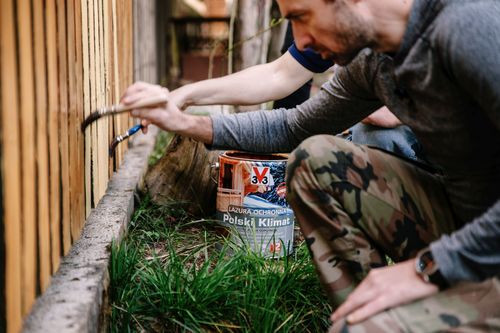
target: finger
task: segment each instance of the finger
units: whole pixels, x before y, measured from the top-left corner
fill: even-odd
[[[377,293],[377,289],[372,288],[372,284],[367,277],[349,296],[346,300],[331,316],[331,320],[334,321],[346,316],[372,299],[376,297]]]
[[[162,88],[163,87],[143,82],[137,82],[127,88],[127,89],[121,98],[121,102],[126,104],[130,104],[138,100],[138,96],[151,95],[156,93],[156,94],[160,93],[168,95],[168,89],[166,93]]]
[[[361,307],[357,309],[347,316],[347,320],[348,324],[355,324],[361,322],[374,315],[390,307],[387,297],[382,296],[368,302]]]
[[[157,124],[163,114],[162,109],[152,107],[154,108],[149,108],[133,109],[131,112],[132,117],[141,119],[141,121],[145,120],[148,121],[148,124]]]
[[[151,98],[155,96],[165,96],[165,93],[161,90],[157,89],[147,88],[148,89],[141,90],[129,95],[125,96],[121,103],[123,103],[127,105],[132,105],[138,102],[143,99]]]
[[[126,98],[126,96],[134,94],[143,90],[146,86],[145,82],[139,81],[137,81],[128,87],[124,92],[120,98],[120,101],[123,101],[124,98]]]
[[[147,134],[148,130],[148,126],[152,123],[148,120],[146,119],[141,119],[142,130],[143,134]]]

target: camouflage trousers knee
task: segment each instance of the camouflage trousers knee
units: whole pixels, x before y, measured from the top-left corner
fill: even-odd
[[[341,304],[358,283],[363,279],[371,268],[386,265],[386,256],[397,262],[410,258],[442,234],[452,232],[455,228],[445,191],[440,176],[429,172],[413,164],[376,149],[354,144],[333,136],[320,135],[307,139],[290,155],[287,172],[287,199],[292,207],[305,238],[321,280],[334,307]]]
[[[373,316],[367,320],[356,325],[348,325],[343,321],[339,321],[332,326],[329,333],[379,333],[402,332],[422,333],[445,332],[500,332],[500,281],[496,278],[479,283],[464,283],[432,296],[419,300],[415,302],[390,309]]]
[[[366,275],[370,269],[386,265],[387,256],[396,262],[414,257],[418,251],[445,233],[452,233],[456,228],[441,176],[379,150],[357,145],[334,136],[319,135],[305,140],[290,156],[287,171],[287,199],[292,207],[306,241],[320,278],[334,307],[338,306]],[[441,293],[427,302],[422,314],[445,305],[448,295],[462,313],[434,312],[438,322],[449,321],[449,327],[465,318],[481,318],[471,301],[456,302],[452,299],[465,300],[474,298],[477,292],[469,288],[469,293],[464,296],[460,294]],[[494,290],[495,299],[487,298],[486,303],[496,302],[498,308],[499,283],[494,281],[482,289]],[[401,309],[399,327],[393,322],[396,331],[413,331],[404,328],[404,313]],[[361,332],[377,332],[360,325]],[[390,327],[384,327],[380,332],[388,332]],[[427,332],[425,327],[418,332]],[[417,304],[414,309],[420,309]]]

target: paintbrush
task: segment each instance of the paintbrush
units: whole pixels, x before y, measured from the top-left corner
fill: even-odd
[[[125,133],[114,138],[109,147],[109,157],[113,157],[114,155],[115,150],[118,144],[136,133],[141,129],[144,127],[140,124],[138,124],[127,130]]]
[[[140,100],[133,104],[128,105],[118,104],[106,107],[103,107],[93,112],[88,116],[84,120],[81,125],[82,132],[92,123],[98,119],[104,116],[108,116],[129,111],[146,107],[150,107],[168,102],[167,96],[156,96],[152,97],[146,98]]]

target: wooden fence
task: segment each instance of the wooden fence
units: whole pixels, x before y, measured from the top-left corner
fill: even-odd
[[[45,290],[50,281],[51,274],[57,270],[60,260],[80,234],[86,216],[105,192],[108,180],[122,158],[125,145],[121,145],[114,161],[108,157],[108,146],[114,136],[124,132],[132,122],[126,115],[108,119],[102,119],[82,134],[79,127],[82,119],[97,107],[117,102],[122,91],[133,79],[133,0],[0,0],[0,66],[1,164],[3,212],[0,230],[3,234],[0,255],[0,281],[2,289],[0,296],[0,331],[16,332],[20,329],[23,317],[29,311],[36,296]]]

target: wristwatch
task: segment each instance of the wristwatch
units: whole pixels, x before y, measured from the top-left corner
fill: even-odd
[[[415,268],[416,272],[425,282],[434,284],[441,290],[442,290],[448,287],[448,283],[445,279],[440,272],[438,264],[434,260],[432,253],[429,247],[423,249],[418,253],[416,257]]]

